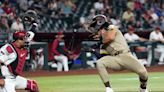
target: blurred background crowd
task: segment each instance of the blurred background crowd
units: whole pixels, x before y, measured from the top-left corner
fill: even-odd
[[[39,22],[38,20],[39,27],[36,33],[35,41],[47,41],[48,45],[52,45],[55,36],[51,36],[53,32],[54,33],[53,35],[60,31],[62,31],[66,36],[65,35],[66,44],[68,44],[69,48],[67,49],[72,49],[76,50],[75,54],[72,52],[66,51],[72,54],[70,55],[73,56],[77,57],[81,52],[80,48],[79,43],[86,39],[88,36],[86,30],[85,29],[87,20],[97,14],[102,14],[107,16],[108,20],[112,22],[112,24],[116,25],[123,33],[125,33],[129,32],[129,30],[139,34],[145,39],[140,41],[147,41],[151,38],[149,38],[149,34],[154,31],[157,30],[162,33],[164,30],[164,1],[162,0],[0,0],[0,42],[3,43],[9,42],[12,40],[12,36],[11,36],[14,31],[21,30],[26,30],[26,26],[23,23],[21,19],[21,15],[26,11],[30,9],[34,10],[38,13],[39,17]],[[94,56],[90,53],[87,53],[86,56],[93,56],[91,60],[96,60]],[[70,43],[68,42],[74,42],[72,43],[76,45],[76,47],[72,47]],[[88,63],[92,68],[95,65],[89,62]],[[160,38],[160,41],[164,43],[163,38]],[[45,33],[48,34],[46,40],[46,36],[44,39]],[[85,39],[81,38],[79,38],[83,36],[85,37]],[[43,52],[41,51],[37,51],[37,50],[33,52]],[[43,33],[43,35],[39,35],[39,33]],[[75,59],[71,57],[71,61]],[[78,38],[78,41],[74,40]],[[86,33],[86,34],[83,35],[82,33]],[[78,63],[78,60],[75,62]],[[157,36],[158,42],[159,40]],[[68,64],[70,63],[68,60]],[[78,36],[80,37],[75,37]],[[50,37],[52,38],[47,38]],[[53,46],[48,46],[51,47]],[[147,58],[146,61],[148,60]]]

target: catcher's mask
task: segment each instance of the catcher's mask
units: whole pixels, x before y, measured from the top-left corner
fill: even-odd
[[[36,29],[38,27],[38,23],[39,19],[38,14],[33,10],[29,10],[27,11],[23,14],[22,15],[22,19],[24,26],[25,24],[25,29],[27,30],[34,31],[32,32],[37,31],[33,28],[35,27]]]
[[[37,13],[33,10],[29,10],[25,12],[22,16],[22,18],[23,22],[32,23],[33,22],[37,22],[38,17]]]
[[[96,32],[100,29],[105,28],[103,29],[107,29],[109,25],[109,23],[106,16],[104,15],[95,15],[91,20],[89,24],[89,30],[92,32]]]

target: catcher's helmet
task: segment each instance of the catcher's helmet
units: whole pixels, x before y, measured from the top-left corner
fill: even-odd
[[[20,39],[21,40],[25,39],[26,35],[26,32],[24,31],[17,31],[13,33],[13,39],[16,40]]]
[[[100,29],[102,28],[106,28],[105,29],[109,26],[110,22],[109,24],[107,17],[104,15],[95,15],[91,20],[89,24],[89,28],[93,33],[93,31],[96,32]]]
[[[34,36],[34,33],[31,31],[26,31],[28,32],[24,31],[17,31],[13,33],[13,38],[15,41],[18,40],[25,40],[25,42],[29,42],[33,40]]]

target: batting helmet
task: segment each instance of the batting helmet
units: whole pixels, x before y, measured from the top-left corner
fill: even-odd
[[[109,24],[107,17],[104,15],[95,15],[91,20],[89,24],[90,29],[89,27],[89,29],[93,32],[93,31],[96,32],[100,29],[102,28],[106,28],[105,29],[109,26],[110,22]]]

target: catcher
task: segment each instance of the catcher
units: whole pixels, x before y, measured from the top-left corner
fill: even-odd
[[[16,89],[23,89],[30,90],[30,92],[39,92],[39,90],[37,84],[34,80],[27,79],[21,76],[22,74],[23,67],[26,59],[27,51],[25,48],[27,42],[28,43],[32,40],[34,36],[34,32],[32,32],[32,28],[36,27],[36,24],[31,23],[31,27],[30,31],[17,31],[13,33],[13,37],[14,41],[10,43],[5,44],[5,45],[0,48],[0,66],[1,64],[0,71],[1,76],[0,81],[0,92],[16,92]]]
[[[144,66],[139,63],[138,59],[135,58],[130,51],[126,41],[125,40],[120,30],[113,25],[110,24],[107,20],[106,16],[102,15],[95,15],[90,23],[89,28],[91,29],[91,33],[92,32],[96,30],[97,34],[93,37],[95,38],[99,37],[102,39],[101,42],[101,46],[100,54],[102,50],[104,55],[105,52],[107,55],[102,57],[98,60],[97,61],[97,69],[100,76],[106,88],[106,92],[114,92],[112,88],[108,79],[108,73],[106,68],[109,68],[115,70],[121,70],[126,69],[131,71],[139,75],[140,84],[139,91],[140,92],[148,92],[147,88],[147,84],[148,76],[147,71]]]

